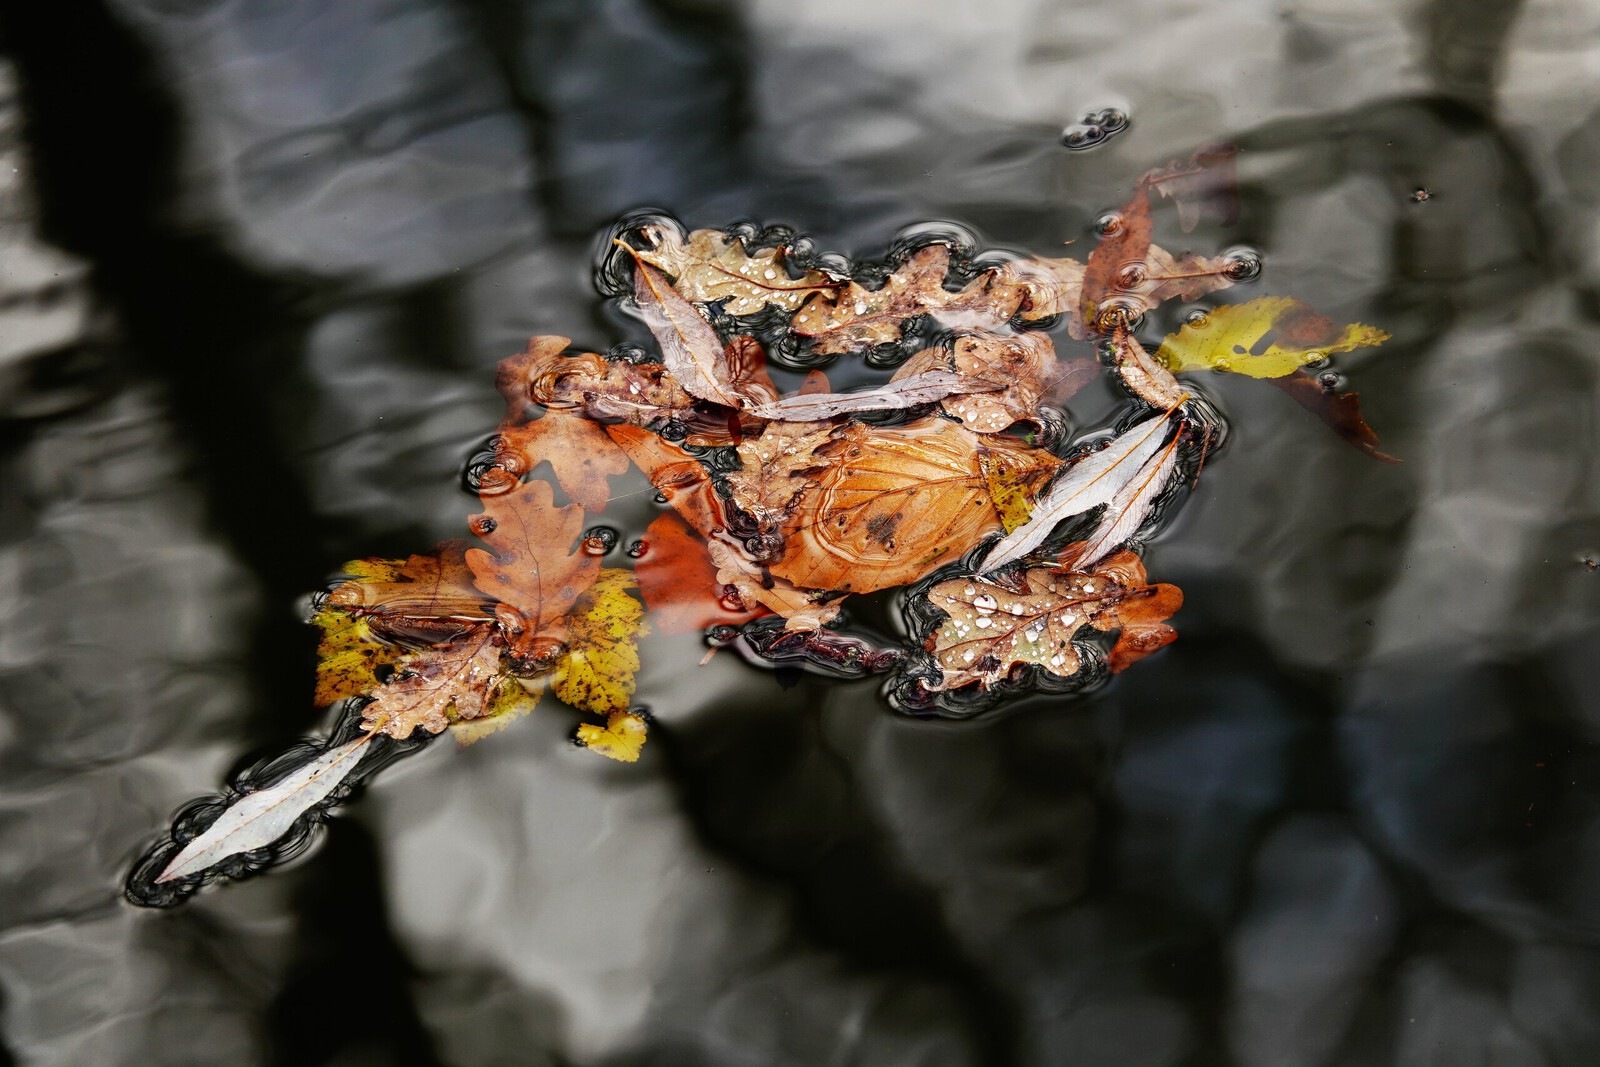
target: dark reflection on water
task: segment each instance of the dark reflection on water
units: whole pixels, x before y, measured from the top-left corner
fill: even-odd
[[[0,12],[0,857],[0,1021],[8,1063],[564,1064],[1588,1065],[1600,1057],[1600,709],[1590,677],[1600,626],[1600,486],[1595,443],[1600,17],[1583,1],[1449,3],[991,4],[441,0],[107,0]],[[471,507],[459,474],[499,415],[492,365],[538,331],[602,349],[641,335],[591,290],[592,241],[625,211],[658,207],[698,227],[746,219],[809,231],[818,250],[878,256],[909,225],[961,227],[981,246],[1051,254],[1090,232],[1142,171],[1222,140],[1240,146],[1241,217],[1162,238],[1206,252],[1251,245],[1266,254],[1257,286],[1393,332],[1383,350],[1336,364],[1402,467],[1371,463],[1258,382],[1208,382],[1235,431],[1182,516],[1149,554],[1152,576],[1186,589],[1180,642],[1085,700],[1040,697],[972,722],[917,722],[888,713],[871,684],[757,671],[688,639],[652,638],[641,688],[659,722],[640,766],[609,767],[565,743],[572,723],[553,710],[460,755],[441,744],[387,771],[307,859],[169,914],[136,914],[115,898],[123,867],[178,804],[311,728],[311,644],[295,605],[348,557],[403,553],[458,534]],[[659,507],[638,483],[605,517],[628,545]],[[1069,126],[1115,107],[1129,126],[1086,152],[1061,145]],[[1117,398],[1094,388],[1073,402],[1077,427],[1103,425]]]

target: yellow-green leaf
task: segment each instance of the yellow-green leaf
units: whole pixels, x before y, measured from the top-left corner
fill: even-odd
[[[328,706],[340,700],[368,693],[380,684],[373,673],[378,667],[393,664],[404,651],[372,634],[368,618],[353,615],[333,605],[326,603],[309,621],[320,630],[315,697],[317,706]],[[405,560],[370,559],[347,562],[342,569],[349,581],[360,583],[385,583],[397,581]]]
[[[555,670],[554,694],[576,709],[605,716],[626,709],[631,701],[639,668],[638,637],[645,633],[642,602],[636,598],[637,584],[630,570],[607,568],[575,603],[567,622],[569,632],[568,649]]]
[[[1299,301],[1288,297],[1263,297],[1247,303],[1214,307],[1201,319],[1166,337],[1154,358],[1170,371],[1218,370],[1235,372],[1258,378],[1281,378],[1330,354],[1379,345],[1391,336],[1379,328],[1359,323],[1340,326]]]
[[[639,715],[624,711],[611,714],[604,727],[591,724],[580,725],[577,732],[578,740],[591,750],[607,758],[630,763],[637,761],[647,733],[647,722]]]

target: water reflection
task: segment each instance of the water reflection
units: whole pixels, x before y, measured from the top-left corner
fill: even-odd
[[[1578,561],[1600,543],[1595,419],[1599,123],[1587,86],[1598,26],[1589,5],[1319,3],[983,5],[314,0],[305,4],[110,0],[70,19],[51,4],[5,10],[6,126],[0,369],[0,701],[5,705],[3,1041],[21,1062],[783,1063],[1285,1064],[1591,1062],[1600,1050],[1594,742],[1595,575]],[[1241,214],[1234,227],[1204,222],[1194,246],[1260,248],[1263,286],[1396,334],[1378,354],[1334,362],[1403,466],[1375,465],[1252,381],[1219,386],[1235,436],[1155,558],[1188,595],[1177,645],[1087,702],[1036,701],[1000,718],[948,725],[894,718],[868,687],[752,672],[735,656],[664,638],[640,687],[658,717],[655,761],[606,769],[564,744],[570,725],[553,712],[459,756],[438,745],[388,772],[308,863],[157,917],[113,904],[120,862],[180,801],[214,786],[240,752],[273,750],[310,726],[310,648],[295,601],[348,557],[403,552],[457,533],[470,506],[456,479],[498,414],[491,367],[537,331],[600,348],[638,334],[592,298],[590,241],[623,212],[654,205],[701,226],[743,218],[801,226],[824,248],[878,255],[909,222],[951,219],[982,245],[1056,254],[1120,201],[1130,176],[1217,140],[1240,146]],[[1129,114],[1128,129],[1085,153],[1062,148],[1062,129],[1107,106]],[[1099,425],[1116,400],[1088,390],[1074,406],[1079,425]],[[655,505],[607,518],[625,549]]]

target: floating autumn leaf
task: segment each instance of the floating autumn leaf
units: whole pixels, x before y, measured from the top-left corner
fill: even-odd
[[[640,715],[630,712],[622,711],[610,715],[605,726],[585,724],[578,726],[577,738],[582,744],[599,755],[622,762],[632,763],[638,761],[647,733],[647,723]]]
[[[759,436],[742,441],[736,450],[742,467],[726,476],[731,500],[740,511],[752,518],[760,531],[772,535],[792,513],[802,493],[812,486],[830,464],[842,429],[828,422],[775,422],[766,426]]]
[[[533,711],[548,686],[548,678],[544,676],[527,677],[514,675],[504,675],[492,689],[482,714],[476,718],[468,719],[452,718],[447,728],[459,746],[470,745],[498,732]]]
[[[373,735],[368,734],[346,744],[326,750],[271,785],[236,798],[207,829],[184,845],[155,879],[157,885],[196,875],[235,855],[267,847],[287,835],[301,816],[325,801],[354,770],[365,754]]]
[[[715,539],[707,543],[707,550],[716,568],[717,581],[725,589],[731,591],[734,600],[753,612],[759,607],[784,619],[786,631],[812,631],[825,626],[837,616],[842,594],[825,594],[802,589],[785,579],[775,576],[770,568],[753,560],[747,551],[722,539]]]
[[[993,272],[983,274],[955,293],[943,288],[949,269],[950,249],[937,243],[918,250],[875,291],[852,281],[836,292],[814,294],[795,314],[789,326],[795,334],[813,339],[816,352],[830,354],[864,350],[898,340],[907,321],[919,314],[933,314],[950,327],[978,328],[1002,325],[1015,313],[1022,294],[1009,285],[997,284]]]
[[[1040,489],[1063,464],[1057,457],[1045,452],[1020,453],[1007,451],[995,451],[985,447],[978,450],[978,460],[985,487],[1000,519],[1002,528],[1008,534],[1027,522],[1033,510],[1034,500]]]
[[[405,650],[454,638],[492,623],[492,601],[471,584],[471,572],[465,567],[462,542],[445,542],[429,555],[414,555],[405,560],[354,560],[343,567],[347,579],[330,591],[309,621],[320,631],[315,699],[319,707],[368,692],[379,684],[375,672],[381,667],[392,666]]]
[[[1069,258],[1033,258],[1010,261],[1000,267],[993,287],[998,297],[1000,291],[1009,290],[1015,294],[1014,313],[1019,313],[1023,320],[1032,322],[1059,315],[1076,313],[1080,303],[1085,266],[1081,261]]]
[[[684,520],[704,537],[710,538],[726,527],[721,505],[708,472],[695,458],[683,449],[646,430],[624,426],[610,426],[606,431]]]
[[[501,362],[497,375],[497,387],[507,401],[506,423],[517,424],[535,417],[547,407],[584,413],[591,418],[643,426],[669,418],[686,418],[695,410],[696,400],[681,388],[662,364],[609,360],[595,353],[565,353],[570,342],[562,336],[534,337],[525,352]],[[525,470],[512,471],[518,478]]]
[[[799,395],[768,403],[750,409],[750,413],[766,419],[798,421],[813,421],[833,418],[842,414],[903,409],[927,404],[957,395],[993,392],[1003,388],[1000,381],[976,377],[944,369],[933,369],[903,377],[897,376],[891,383],[880,387],[848,393],[823,393]]]
[[[471,520],[474,529],[493,551],[470,549],[465,554],[465,562],[472,571],[476,588],[500,602],[495,615],[506,632],[511,649],[520,656],[542,656],[548,654],[544,641],[564,642],[564,636],[551,636],[578,597],[592,584],[599,572],[599,559],[578,549],[584,521],[583,509],[575,505],[555,508],[551,486],[541,481],[530,481],[501,494],[484,497],[485,512]]]
[[[1153,357],[1170,371],[1224,370],[1260,378],[1279,378],[1333,353],[1379,345],[1391,336],[1379,328],[1358,323],[1340,326],[1294,298],[1268,296],[1243,304],[1218,306],[1166,338]]]
[[[983,562],[983,572],[992,572],[1021,560],[1045,542],[1062,522],[1107,504],[1107,518],[1101,528],[1111,533],[1126,528],[1129,515],[1157,496],[1172,472],[1167,455],[1175,457],[1176,449],[1163,450],[1175,423],[1168,411],[1135,424],[1109,441],[1104,448],[1077,458],[1036,503],[1027,522],[1008,533],[990,549]],[[1146,515],[1139,513],[1132,529],[1137,529]],[[1156,462],[1161,470],[1150,468]]]
[[[767,612],[759,606],[748,606],[719,577],[705,540],[676,513],[660,515],[646,530],[644,537],[645,552],[634,562],[634,573],[651,620],[662,633],[699,632],[716,625],[740,625]]]
[[[1111,344],[1113,363],[1124,386],[1133,394],[1152,406],[1164,410],[1177,407],[1188,399],[1188,395],[1168,370],[1153,359],[1125,326],[1119,326],[1113,333]]]
[[[1036,418],[1043,393],[1058,383],[1060,368],[1048,335],[1034,330],[1015,334],[970,333],[957,336],[950,348],[932,348],[916,354],[898,369],[891,382],[915,379],[944,368],[975,380],[1000,383],[998,388],[955,395],[943,400],[940,408],[977,433],[997,433],[1020,421]]]
[[[1036,451],[1017,439],[979,436],[956,423],[930,417],[899,428],[846,425],[830,455],[834,461],[804,489],[784,527],[784,553],[771,572],[803,588],[868,592],[910,582],[968,550],[986,534],[999,528],[999,519],[987,491],[978,459],[980,445],[995,453]]]
[[[397,661],[394,677],[370,692],[373,699],[362,709],[363,723],[369,730],[380,731],[397,739],[405,739],[418,727],[428,734],[440,733],[454,720],[469,720],[483,717],[491,708],[494,691],[504,678],[500,664],[500,644],[494,631],[485,630],[439,645],[408,653]]]
[[[602,715],[625,709],[633,694],[639,665],[638,638],[649,630],[642,621],[643,607],[632,594],[639,588],[631,571],[608,567],[574,605],[568,627],[567,650],[553,673],[553,691],[563,702],[582,711]]]
[[[638,258],[638,253],[624,245],[636,257],[634,295],[640,313],[661,350],[663,362],[681,387],[694,396],[730,408],[741,408],[744,402],[734,389],[724,345],[710,324],[693,305],[677,292],[656,269]]]
[[[689,301],[704,303],[724,301],[724,312],[738,316],[754,314],[771,305],[793,313],[810,295],[835,288],[841,283],[821,271],[809,270],[796,279],[790,276],[781,251],[775,248],[751,254],[741,241],[716,230],[699,230],[691,233],[686,244],[672,228],[650,227],[644,231],[654,247],[638,250],[638,257],[674,278],[673,287]]]
[[[942,676],[931,688],[941,690],[976,685],[988,689],[1006,680],[1017,666],[1028,663],[1059,678],[1071,677],[1083,667],[1083,652],[1073,640],[1083,625],[1122,632],[1107,661],[1114,672],[1175,639],[1176,633],[1163,622],[1182,605],[1181,591],[1170,585],[1146,586],[1142,564],[1134,553],[1124,551],[1093,570],[1072,570],[1062,567],[1037,567],[1026,570],[1008,584],[973,576],[938,582],[928,590],[928,601],[946,614],[946,620],[929,635],[924,644],[939,666]]]
[[[1115,299],[1127,271],[1142,271],[1150,249],[1153,224],[1148,195],[1141,184],[1128,202],[1114,217],[1113,223],[1089,257],[1082,282],[1076,336],[1108,332],[1117,325],[1129,323],[1141,311]]]
[[[1302,369],[1289,376],[1273,379],[1272,383],[1294,398],[1301,406],[1319,418],[1347,442],[1374,458],[1387,463],[1400,463],[1399,459],[1380,450],[1378,434],[1367,424],[1360,410],[1358,392],[1338,392],[1336,388],[1328,387]]]

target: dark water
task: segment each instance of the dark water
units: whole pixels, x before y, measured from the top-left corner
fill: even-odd
[[[1600,193],[1600,14],[1585,1],[929,3],[109,0],[8,6],[0,14],[0,863],[0,1020],[6,1057],[25,1064],[912,1064],[1577,1066],[1600,1062],[1600,710],[1592,674],[1600,628],[1600,471],[1596,462]],[[683,638],[651,640],[640,689],[659,721],[640,765],[609,765],[566,744],[574,720],[552,709],[463,754],[441,744],[386,771],[304,862],[163,914],[133,910],[116,896],[125,867],[176,807],[249,759],[317,728],[300,598],[347,558],[418,550],[462,530],[461,468],[498,417],[492,366],[539,331],[602,347],[643,334],[596,300],[589,279],[593,239],[620,213],[650,205],[702,227],[743,218],[799,226],[824,249],[875,255],[912,223],[966,226],[987,246],[1060,255],[1147,170],[1216,140],[1239,145],[1242,213],[1187,238],[1200,253],[1249,244],[1267,257],[1254,291],[1295,295],[1338,317],[1381,324],[1395,340],[1338,364],[1400,467],[1360,456],[1261,382],[1210,382],[1234,432],[1177,523],[1149,552],[1152,575],[1185,588],[1179,642],[1086,700],[1037,699],[968,723],[926,723],[891,715],[872,685],[773,677]],[[1128,112],[1129,128],[1084,152],[1062,147],[1063,130],[1107,106]],[[1091,390],[1073,412],[1090,425],[1113,405]]]

